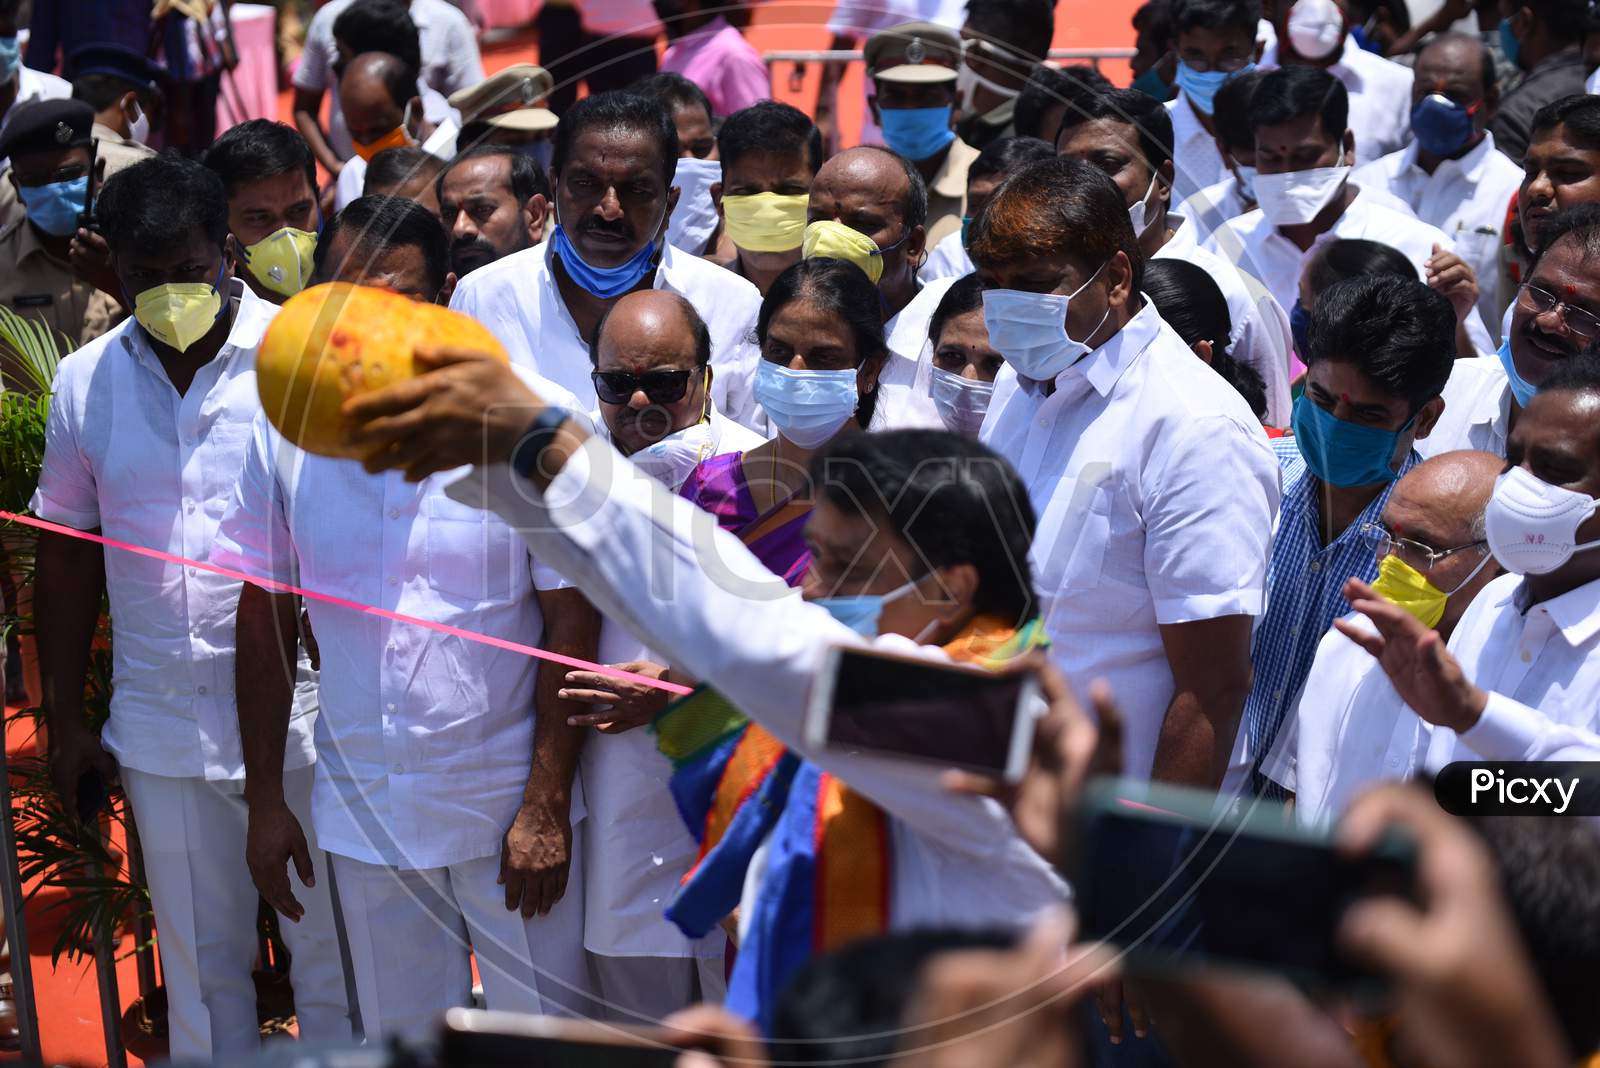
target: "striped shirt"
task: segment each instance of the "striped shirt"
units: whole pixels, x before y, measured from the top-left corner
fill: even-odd
[[[1267,604],[1252,637],[1253,684],[1243,711],[1246,751],[1253,792],[1281,798],[1285,795],[1258,770],[1288,712],[1296,704],[1321,639],[1335,619],[1352,611],[1341,591],[1346,580],[1355,576],[1371,583],[1377,576],[1377,560],[1368,535],[1379,522],[1397,477],[1330,544],[1323,545],[1320,500],[1322,485],[1309,471],[1292,436],[1270,442],[1281,464],[1284,485],[1279,522],[1267,571]],[[1420,460],[1414,449],[1401,466],[1401,477]]]

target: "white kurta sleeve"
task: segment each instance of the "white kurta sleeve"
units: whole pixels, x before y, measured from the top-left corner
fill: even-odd
[[[1459,735],[1460,740],[1480,756],[1492,760],[1527,761],[1600,761],[1600,735],[1591,730],[1552,721],[1538,710],[1505,695],[1490,691],[1487,705],[1477,724]]]
[[[42,519],[81,530],[89,530],[101,526],[98,490],[93,468],[80,446],[78,400],[70,364],[65,362],[58,368],[46,423],[44,452],[37,485],[29,508]]]

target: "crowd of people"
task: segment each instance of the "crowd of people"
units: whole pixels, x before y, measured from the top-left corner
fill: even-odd
[[[1581,0],[1454,1],[1417,26],[1397,0],[1153,0],[1138,10],[1132,85],[1045,60],[1058,15],[1051,0],[970,0],[956,11],[835,16],[836,44],[861,46],[869,98],[860,145],[841,146],[835,63],[811,112],[772,100],[740,16],[693,0],[547,6],[539,19],[543,62],[484,72],[468,20],[443,0],[330,0],[309,22],[289,123],[254,119],[159,153],[169,78],[141,46],[35,35],[20,66],[16,0],[0,0],[0,301],[64,339],[33,513],[159,556],[41,532],[32,604],[52,776],[67,808],[118,778],[140,833],[175,1057],[234,1064],[257,1049],[257,900],[280,914],[302,1041],[422,1041],[455,1005],[657,1026],[697,1064],[1556,1066],[1600,1056],[1600,840],[1588,818],[1446,816],[1427,787],[1452,762],[1600,760],[1600,494],[1600,97],[1584,91],[1599,26]],[[1075,936],[1072,821],[1090,776],[1206,790],[1222,819],[1250,809],[1359,855],[1398,828],[1418,849],[1413,892],[1361,901],[1338,918],[1340,952],[1386,980],[1378,1002],[1339,1000],[1268,974],[1141,973]],[[830,649],[841,644],[1037,677],[1044,704],[1021,781],[1003,784],[819,743],[803,722]],[[380,287],[475,318],[510,356],[420,345],[414,378],[346,402],[343,459],[298,449],[262,410],[255,361],[281,303],[330,281]],[[84,681],[105,597],[114,666],[109,720],[86,719]]]

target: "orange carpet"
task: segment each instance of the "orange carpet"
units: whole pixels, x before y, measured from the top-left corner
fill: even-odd
[[[92,963],[72,964],[64,961],[59,968],[51,968],[48,951],[55,934],[47,898],[36,898],[27,909],[45,1064],[100,1066],[106,1063],[100,1026],[98,995]],[[833,5],[781,0],[758,2],[748,36],[760,51],[824,49],[830,44],[825,24]],[[1138,3],[1124,0],[1102,6],[1066,0],[1058,4],[1054,48],[1107,48],[1132,46],[1133,35],[1129,20]],[[493,31],[483,47],[484,66],[491,72],[514,63],[537,61],[537,39],[531,28]],[[863,98],[860,65],[853,65],[839,92],[841,143],[852,144],[859,133]],[[797,89],[791,88],[789,64],[774,69],[776,97],[808,111],[814,102],[819,69],[813,63]],[[138,996],[132,956],[124,956],[118,965],[119,990],[124,1008]],[[1126,84],[1128,77],[1125,61],[1102,63],[1102,71],[1117,84]],[[32,737],[7,735],[8,754],[32,753]],[[292,122],[289,91],[279,98],[279,118]],[[124,936],[119,952],[129,954],[133,939]],[[16,1055],[0,1054],[0,1065],[17,1061]]]

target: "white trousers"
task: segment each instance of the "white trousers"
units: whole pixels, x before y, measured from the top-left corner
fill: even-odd
[[[725,965],[721,957],[676,957],[610,956],[590,953],[591,965],[595,973],[603,1018],[617,1023],[647,1026],[657,1024],[667,1016],[697,1002],[721,1003],[726,997]]]
[[[430,1036],[447,1008],[472,1005],[471,958],[475,956],[488,1009],[526,1013],[593,1016],[592,981],[583,949],[582,839],[586,820],[573,828],[573,859],[565,894],[548,915],[525,920],[519,911],[506,910],[504,888],[497,883],[500,862],[498,854],[434,869],[406,870],[332,855],[339,903],[347,935],[363,1030],[368,1044],[396,1037],[415,1041]]]
[[[124,767],[119,773],[138,828],[142,857],[154,912],[163,981],[167,994],[171,1058],[223,1060],[253,1054],[260,1048],[253,969],[258,956],[258,896],[244,858],[248,816],[242,783],[159,776]],[[313,769],[307,766],[284,773],[284,796],[305,830],[317,878],[315,888],[303,887],[291,870],[291,886],[306,912],[298,924],[280,916],[280,928],[292,958],[291,975],[300,1035],[308,1041],[349,1042],[352,1033],[326,872],[326,856],[317,850],[309,812]]]

